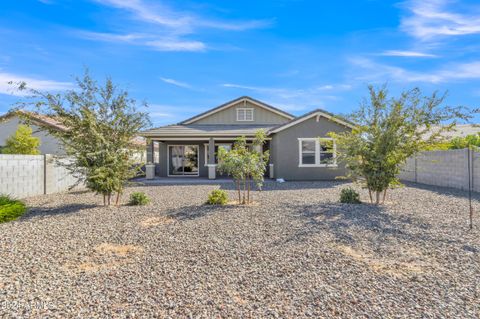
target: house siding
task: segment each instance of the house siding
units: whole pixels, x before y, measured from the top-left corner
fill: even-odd
[[[277,133],[273,135],[271,143],[271,161],[274,165],[274,178],[283,178],[286,180],[332,180],[339,176],[344,176],[346,172],[345,166],[339,163],[338,167],[334,168],[322,167],[299,167],[299,146],[298,138],[307,138],[328,137],[328,132],[343,132],[351,129],[342,125],[322,117],[320,117],[317,123],[316,116]]]
[[[232,125],[261,124],[281,124],[285,123],[289,121],[289,119],[285,117],[273,112],[257,106],[247,101],[245,105],[243,101],[240,102],[225,109],[220,111],[203,118],[191,123],[194,124],[225,124]],[[254,121],[237,121],[236,112],[237,108],[246,108],[254,108]]]
[[[47,131],[41,130],[39,126],[33,124],[29,124],[33,131],[32,136],[40,138],[40,145],[39,149],[41,154],[65,155],[65,152],[60,141],[56,138],[48,133]],[[10,136],[14,134],[21,122],[17,115],[0,122],[0,146],[5,146],[7,140]]]

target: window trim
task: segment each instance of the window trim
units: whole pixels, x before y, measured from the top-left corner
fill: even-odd
[[[244,107],[240,108],[236,108],[236,120],[240,122],[253,122],[254,120],[254,108],[248,107]],[[242,119],[239,118],[239,111],[244,111],[244,118]],[[251,119],[247,119],[247,110],[250,111],[251,111]]]
[[[336,145],[335,141],[331,138],[298,138],[299,154],[298,167],[338,167],[337,162],[336,149]],[[315,164],[302,164],[302,155],[303,154],[302,147],[302,141],[315,141]],[[320,141],[322,140],[333,141],[333,164],[320,164],[320,158],[322,153],[329,153],[320,151]]]
[[[209,143],[204,143],[204,166],[215,165],[215,166],[218,165],[218,162],[217,162],[213,164],[208,164],[208,149]],[[229,145],[232,150],[233,146],[233,143],[214,143],[215,146],[228,145]]]

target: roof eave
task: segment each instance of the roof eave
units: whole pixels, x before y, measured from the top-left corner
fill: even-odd
[[[270,129],[266,134],[274,134],[289,128],[290,127],[297,125],[313,117],[317,116],[321,116],[351,129],[357,127],[353,124],[336,117],[332,114],[321,110],[316,110],[311,112],[297,118],[291,121],[278,126],[278,127]]]
[[[202,113],[178,123],[178,125],[185,125],[194,123],[194,122],[225,109],[230,107],[239,102],[243,100],[248,100],[253,104],[258,106],[269,110],[286,118],[290,120],[295,119],[295,116],[272,106],[265,103],[252,98],[248,96],[242,96],[242,97],[232,100],[219,106],[212,109],[206,111]]]

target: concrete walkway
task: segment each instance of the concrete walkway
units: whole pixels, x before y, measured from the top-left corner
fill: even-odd
[[[140,183],[146,185],[179,185],[177,184],[186,185],[199,185],[218,184],[233,183],[233,179],[227,178],[212,179],[197,177],[156,177],[153,179],[148,179],[144,178],[136,178],[131,182]],[[275,180],[265,179],[264,183],[268,183],[275,182]]]

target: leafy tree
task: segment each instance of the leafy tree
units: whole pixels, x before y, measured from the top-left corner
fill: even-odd
[[[32,127],[22,124],[20,124],[14,134],[6,140],[6,146],[1,150],[5,154],[12,154],[35,155],[40,154],[39,148],[40,144],[40,138],[32,136]]]
[[[352,121],[358,124],[352,131],[342,133],[330,134],[336,141],[339,160],[345,163],[349,171],[348,176],[354,180],[361,182],[368,188],[371,202],[374,202],[373,195],[375,193],[375,203],[379,205],[381,196],[383,192],[383,202],[388,188],[399,184],[398,175],[401,167],[407,159],[427,146],[442,141],[442,133],[451,129],[457,119],[467,119],[471,116],[467,115],[464,107],[456,107],[442,106],[445,96],[438,96],[436,92],[431,96],[425,98],[417,88],[404,92],[397,98],[389,98],[387,90],[385,86],[379,89],[369,86],[370,99],[363,102],[358,111],[351,116]],[[438,126],[450,120],[450,125],[443,125],[438,129],[432,130],[432,126]]]
[[[238,198],[239,204],[249,204],[251,198],[250,193],[252,180],[260,188],[263,184],[265,171],[269,158],[269,152],[256,151],[256,147],[261,148],[265,142],[266,134],[262,129],[256,132],[252,148],[248,148],[245,136],[237,138],[232,149],[229,151],[219,147],[218,155],[219,163],[217,167],[220,172],[224,172],[233,178],[235,183],[238,194]]]
[[[464,137],[456,137],[452,139],[449,143],[450,145],[449,149],[461,149],[471,147],[480,147],[480,133],[476,133],[478,134],[471,134]]]
[[[64,165],[74,174],[84,181],[87,188],[95,192],[103,195],[104,205],[110,205],[112,195],[116,193],[116,205],[128,180],[139,173],[140,167],[134,158],[135,153],[141,150],[140,146],[135,145],[132,141],[143,128],[149,124],[148,115],[137,109],[135,100],[130,98],[127,91],[118,89],[108,77],[103,85],[99,85],[86,71],[84,77],[76,79],[78,89],[56,94],[39,92],[35,90],[28,89],[28,84],[22,82],[18,88],[30,91],[34,105],[43,113],[53,117],[66,130],[61,130],[45,127],[52,135],[57,137],[63,144],[67,154],[74,158],[73,162]],[[23,103],[24,107],[33,103]]]

